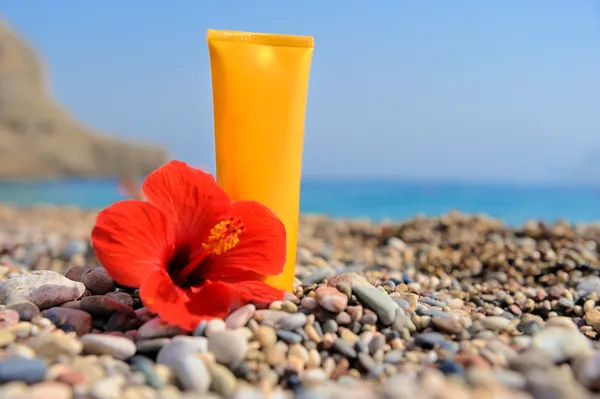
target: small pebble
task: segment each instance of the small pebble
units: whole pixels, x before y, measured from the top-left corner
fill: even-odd
[[[283,329],[291,331],[301,328],[306,324],[307,320],[307,316],[302,313],[295,313],[284,318],[280,320],[280,325]]]
[[[219,363],[233,367],[239,365],[245,357],[248,349],[248,345],[246,339],[241,335],[233,331],[225,331],[221,333],[212,335],[208,339],[208,349]]]
[[[59,328],[67,332],[73,331],[80,335],[88,334],[92,328],[92,316],[88,313],[81,310],[59,307],[55,307],[48,310],[45,316]]]
[[[234,329],[239,328],[245,326],[252,317],[256,309],[254,305],[250,304],[242,307],[231,313],[225,320],[226,327],[230,329]]]
[[[138,333],[139,338],[144,339],[160,338],[167,337],[171,337],[182,334],[185,332],[178,327],[167,323],[163,321],[159,318],[155,318],[144,324],[139,328]]]
[[[103,295],[113,290],[114,286],[114,282],[113,280],[103,267],[98,267],[83,273],[80,281],[84,284],[87,290],[91,292],[92,295]]]
[[[40,359],[10,359],[6,360],[0,360],[0,383],[4,383],[12,381],[21,381],[29,384],[41,381],[44,379],[47,371],[46,363]]]
[[[18,312],[20,320],[25,321],[30,321],[36,316],[40,314],[40,310],[36,305],[29,301],[25,300],[16,300],[7,305],[7,308]]]
[[[384,292],[374,287],[360,285],[353,288],[353,292],[364,306],[372,310],[378,317],[382,324],[389,326],[393,323],[398,305]]]
[[[338,313],[346,309],[348,302],[348,296],[342,293],[333,287],[328,287],[324,286],[316,290],[316,299],[319,304],[324,308],[334,313]]]
[[[259,342],[262,347],[270,347],[276,344],[277,339],[277,335],[275,331],[272,327],[268,326],[261,326],[254,332],[254,338]]]
[[[94,334],[88,334],[80,338],[83,343],[83,348],[86,352],[99,355],[109,355],[117,359],[124,360],[133,356],[136,352],[136,344],[129,339],[117,336]]]

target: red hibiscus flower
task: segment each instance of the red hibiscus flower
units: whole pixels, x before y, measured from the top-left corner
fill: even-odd
[[[225,317],[233,307],[249,302],[268,303],[283,298],[283,291],[270,287],[262,281],[262,276],[281,274],[286,259],[285,228],[273,212],[263,205],[253,201],[231,201],[227,195],[216,183],[212,176],[178,161],[172,161],[153,172],[145,180],[142,187],[146,201],[126,200],[115,203],[99,213],[91,235],[93,247],[100,262],[111,276],[121,285],[139,288],[141,302],[165,321],[191,332],[201,320]]]

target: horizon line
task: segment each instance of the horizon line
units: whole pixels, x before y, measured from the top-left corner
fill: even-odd
[[[353,183],[395,183],[421,185],[429,185],[434,186],[439,185],[443,185],[493,186],[549,188],[598,188],[600,191],[600,182],[591,181],[563,180],[550,181],[544,180],[514,180],[502,178],[500,179],[481,179],[438,177],[417,177],[374,175],[326,175],[322,176],[310,175],[303,175],[300,183]],[[91,182],[101,182],[118,181],[119,177],[116,176],[112,177],[69,177],[46,179],[0,179],[0,185],[19,185],[28,186],[32,185],[55,184],[84,181]]]

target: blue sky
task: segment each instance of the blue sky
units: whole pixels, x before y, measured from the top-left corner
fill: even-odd
[[[205,34],[207,28],[314,35],[315,46],[308,100],[304,160],[304,176],[367,176],[439,179],[525,181],[589,180],[600,178],[600,5],[595,0],[465,1],[357,1],[353,0],[259,1],[147,1],[47,2],[28,0],[4,0],[0,13],[43,54],[55,95],[80,121],[124,138],[144,139],[168,146],[174,157],[197,164],[214,165],[210,70]]]

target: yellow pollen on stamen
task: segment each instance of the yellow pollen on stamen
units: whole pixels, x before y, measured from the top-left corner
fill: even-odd
[[[204,249],[214,255],[220,255],[225,253],[234,248],[240,241],[240,235],[244,232],[244,227],[240,219],[235,219],[231,218],[220,222],[212,228],[206,241],[202,246]]]

